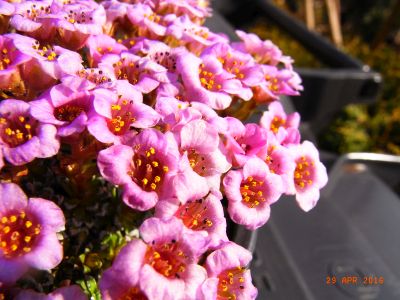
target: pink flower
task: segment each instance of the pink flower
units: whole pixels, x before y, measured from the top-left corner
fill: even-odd
[[[10,25],[20,32],[33,37],[39,40],[49,42],[53,42],[56,32],[56,22],[63,17],[59,13],[60,9],[59,5],[54,1],[51,0],[39,1],[32,0],[34,1],[24,1],[19,3],[15,3],[15,11],[13,16],[10,21]]]
[[[276,135],[278,135],[278,131],[282,128],[284,129],[293,128],[298,129],[300,121],[300,116],[297,112],[287,115],[284,110],[282,106],[279,101],[275,101],[268,105],[268,110],[264,112],[260,120],[260,125],[268,130],[272,131]]]
[[[14,42],[13,35],[0,35],[0,88],[6,90],[12,91],[15,89],[20,91],[21,89],[19,66],[29,61],[31,58],[15,48]]]
[[[228,202],[228,212],[233,221],[244,226],[249,230],[253,230],[265,224],[269,218],[270,214],[270,205],[277,201],[283,192],[281,180],[278,175],[271,173],[265,163],[258,158],[250,158],[245,164],[242,170],[232,170],[227,173],[223,180],[224,189]]]
[[[234,166],[243,166],[246,161],[253,156],[257,155],[260,150],[266,145],[267,141],[267,131],[263,128],[253,123],[249,123],[245,125],[239,120],[235,118],[231,117],[226,117],[228,128],[225,134],[225,144],[227,155],[231,161]]]
[[[199,54],[208,46],[210,46],[218,42],[223,43],[228,43],[228,39],[220,34],[216,34],[211,31],[206,27],[200,25],[193,22],[188,15],[183,15],[172,22],[167,28],[166,34],[175,38],[181,45],[185,45],[192,53]]]
[[[150,218],[143,222],[140,228],[140,233],[144,241],[151,247],[147,249],[145,260],[146,262],[141,271],[141,286],[150,299],[195,299],[196,292],[200,285],[205,280],[206,274],[205,270],[196,263],[205,250],[205,239],[199,234],[185,232],[182,222],[175,218],[167,220],[162,220],[155,218]],[[153,284],[157,281],[157,285]]]
[[[198,290],[206,277],[206,270],[197,264],[197,260],[204,250],[204,238],[198,234],[190,234],[184,231],[182,222],[175,218],[164,220],[151,218],[144,221],[140,228],[140,233],[144,241],[134,240],[122,249],[111,268],[104,273],[100,283],[100,287],[104,299],[118,299],[125,296],[140,296],[139,299],[167,300],[180,299],[195,299]]]
[[[23,65],[22,72],[22,76],[24,83],[28,88],[36,91],[36,93],[52,86],[65,75],[72,75],[83,69],[81,56],[77,53],[55,45],[42,45],[35,39],[15,34],[7,35],[13,38],[15,46],[19,51],[32,58],[31,60]]]
[[[289,148],[291,151],[295,161],[296,165],[294,172],[293,179],[289,193],[296,195],[296,199],[300,207],[305,211],[311,210],[316,204],[319,199],[320,194],[319,190],[325,186],[328,179],[326,169],[323,164],[319,160],[319,155],[318,151],[312,143],[308,141],[304,141],[302,144],[293,146]]]
[[[167,0],[153,0],[154,8],[157,13],[164,14],[173,14],[179,16],[188,16],[193,21],[198,23],[202,23],[206,17],[211,17],[211,11],[208,1],[200,0],[187,0],[183,1]]]
[[[169,19],[173,20],[176,16],[172,14],[165,16],[159,15],[152,10],[147,4],[138,3],[128,7],[127,16],[133,25],[138,31],[137,36],[144,36],[152,39],[156,39],[165,35],[166,31],[166,26],[170,21]]]
[[[123,191],[122,199],[130,207],[143,211],[154,207],[157,202],[160,198],[165,197],[174,192],[171,188],[173,185],[172,181],[176,174],[179,168],[180,156],[176,142],[169,133],[164,134],[154,129],[145,129],[133,138],[129,146],[123,145],[115,145],[101,151],[98,156],[98,166],[103,177],[110,182],[121,186]]]
[[[100,292],[101,290],[102,299],[106,300],[123,299],[132,299],[145,300],[149,299],[140,286],[141,281],[140,278],[140,272],[145,261],[145,257],[148,246],[143,241],[138,239],[135,239],[122,248],[118,255],[115,259],[111,267],[103,272],[99,284]]]
[[[90,67],[96,67],[101,60],[102,56],[106,54],[120,54],[122,51],[127,50],[126,47],[119,43],[113,38],[109,36],[104,34],[98,35],[91,35],[86,42],[89,52],[89,57],[88,55],[89,63]]]
[[[191,121],[201,119],[208,123],[209,126],[215,129],[219,134],[227,131],[227,124],[226,120],[218,115],[215,110],[214,110],[207,105],[199,102],[190,102],[181,101],[174,97],[170,96],[165,96],[162,94],[174,94],[174,92],[164,91],[160,91],[160,87],[157,91],[161,94],[157,99],[155,106],[155,110],[162,116],[162,122],[168,127],[170,131],[177,133],[181,130],[182,127]]]
[[[127,17],[127,13],[128,9],[132,4],[130,3],[122,2],[115,0],[106,0],[101,2],[106,11],[106,23],[103,27],[104,29],[104,33],[113,36],[115,32],[122,29],[128,33],[134,32],[134,28]]]
[[[251,54],[255,59],[258,63],[263,64],[269,65],[276,66],[280,63],[284,64],[286,68],[291,69],[292,67],[291,65],[293,61],[289,56],[283,56],[282,51],[274,44],[269,40],[262,41],[257,35],[250,33],[246,33],[237,29],[236,33],[243,42],[237,42],[232,44],[232,47],[242,52]]]
[[[58,289],[47,295],[42,293],[38,293],[32,290],[23,290],[16,296],[15,300],[24,300],[28,299],[33,300],[57,300],[66,299],[83,300],[87,300],[88,298],[81,289],[81,288],[76,285],[64,287]]]
[[[177,69],[181,75],[185,90],[189,101],[197,101],[207,104],[215,109],[223,109],[228,107],[232,100],[231,95],[242,95],[243,89],[240,81],[236,79],[234,75],[224,70],[220,61],[214,55],[204,55],[201,59],[190,53],[180,55],[177,61]],[[250,98],[245,99],[249,100]]]
[[[76,133],[80,133],[84,131],[86,127],[89,113],[92,109],[93,98],[95,97],[92,92],[88,92],[84,90],[77,89],[81,81],[77,78],[76,86],[72,85],[60,84],[53,87],[49,91],[42,95],[40,99],[31,102],[31,112],[34,117],[40,121],[57,126],[57,134],[60,136],[68,136]]]
[[[296,166],[293,158],[292,153],[289,149],[281,145],[275,135],[271,132],[268,133],[267,144],[260,151],[257,155],[259,157],[268,165],[270,172],[279,175],[282,181],[283,186],[283,190],[287,193],[289,192],[293,179],[292,175]]]
[[[113,144],[127,143],[136,133],[135,128],[148,128],[156,125],[159,119],[159,115],[149,106],[142,103],[142,94],[125,81],[118,81],[115,87],[115,91],[100,89],[95,90],[93,93],[95,95],[93,105],[96,112],[88,121],[88,129],[90,133],[103,143],[115,143]]]
[[[160,82],[167,83],[176,84],[178,80],[176,72],[176,61],[178,56],[188,51],[182,47],[172,48],[167,45],[163,42],[145,39],[143,39],[135,43],[135,44],[129,51],[137,55],[142,56],[150,60],[163,67],[164,67],[164,72],[156,72],[161,74],[155,76]]]
[[[250,87],[254,87],[259,85],[262,83],[264,75],[261,66],[255,63],[255,62],[251,55],[236,50],[226,43],[216,43],[203,51],[202,55],[212,55],[217,57],[222,64],[223,68],[241,82],[242,88],[242,92],[238,96],[245,100],[249,100],[253,95],[252,91]]]
[[[294,71],[290,69],[284,69],[280,70],[273,66],[262,65],[262,69],[264,74],[264,78],[263,82],[259,86],[255,87],[255,100],[259,102],[269,102],[272,100],[277,100],[279,95],[299,95],[299,91],[302,91],[301,80],[298,74]]]
[[[1,183],[0,189],[0,282],[11,283],[15,281],[21,277],[29,267],[44,270],[48,270],[53,268],[61,262],[63,255],[63,250],[62,246],[58,240],[56,233],[64,229],[65,223],[64,217],[61,209],[52,202],[41,198],[27,198],[23,191],[16,184],[10,183]]]
[[[258,291],[257,290],[252,283],[250,270],[246,268],[252,258],[251,252],[232,242],[227,242],[218,249],[210,254],[207,258],[206,263],[208,278],[202,286],[201,291],[201,299],[252,299],[256,299]]]
[[[110,54],[104,56],[99,64],[99,68],[106,71],[109,74],[113,74],[112,80],[126,80],[142,93],[146,94],[154,90],[159,85],[159,81],[154,78],[161,78],[161,74],[165,74],[164,78],[167,82],[166,69],[148,59],[140,57],[128,52],[122,52],[118,55]]]
[[[193,120],[182,127],[180,131],[180,148],[187,156],[190,166],[198,175],[200,180],[207,180],[209,187],[213,187],[218,190],[220,186],[220,176],[228,171],[231,166],[224,155],[219,148],[220,146],[220,139],[217,131],[203,120]]]
[[[103,32],[102,26],[106,24],[106,15],[104,7],[98,4],[94,1],[82,1],[65,5],[61,5],[61,13],[62,17],[57,22],[57,31],[60,45],[71,50],[77,50],[83,47],[90,35],[102,34]],[[92,5],[82,5],[82,3],[89,3]]]
[[[56,129],[53,125],[43,123],[29,113],[30,108],[30,104],[26,102],[18,100],[7,99],[0,102],[0,150],[5,159],[10,163],[14,165],[22,165],[32,161],[36,158],[44,158],[53,156],[59,151],[60,144],[56,136]]]
[[[207,248],[216,248],[222,243],[229,240],[226,234],[226,220],[224,216],[223,208],[221,202],[222,196],[219,191],[209,193],[205,198],[197,198],[195,194],[184,205],[177,199],[170,199],[163,201],[159,201],[156,206],[155,215],[157,217],[165,219],[174,216],[182,221],[186,228],[190,231],[197,231],[204,235],[207,239]]]

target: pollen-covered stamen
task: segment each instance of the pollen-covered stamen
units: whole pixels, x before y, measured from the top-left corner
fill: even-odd
[[[23,14],[24,17],[29,19],[33,21],[36,21],[38,17],[46,16],[47,15],[51,13],[51,9],[50,6],[47,6],[32,4],[30,8],[26,10]]]
[[[265,196],[263,191],[264,181],[261,180],[259,181],[250,176],[245,180],[241,182],[240,190],[242,197],[242,202],[247,206],[251,208],[257,207],[261,203],[266,201]]]
[[[11,62],[10,52],[8,48],[4,47],[1,49],[0,56],[0,70],[2,70],[7,69]]]
[[[98,52],[103,55],[107,53],[111,53],[113,51],[113,47],[109,46],[110,47],[97,47],[96,51],[97,49],[97,53]]]
[[[217,297],[218,300],[227,299],[233,300],[237,298],[237,291],[245,288],[244,284],[245,280],[243,273],[246,271],[246,268],[239,266],[239,267],[226,270],[219,274],[218,278],[219,280],[218,284]]]
[[[275,156],[273,152],[275,151],[277,147],[274,145],[272,145],[268,147],[268,151],[264,161],[266,162],[268,166],[271,173],[278,174],[280,175],[286,172],[281,168],[284,166],[284,162],[282,161],[282,157],[276,155]]]
[[[197,153],[196,150],[192,149],[191,148],[188,152],[188,157],[191,168],[197,173],[201,176],[205,176],[206,175],[207,167],[207,163],[205,158],[204,155]]]
[[[138,286],[134,286],[136,287],[131,287],[125,294],[118,299],[119,300],[148,300],[148,299],[145,294],[144,295]]]
[[[187,256],[182,250],[178,241],[173,240],[169,243],[165,243],[156,245],[149,246],[147,251],[145,255],[145,263],[150,265],[158,272],[168,278],[180,278],[180,274],[186,270],[186,264]]]
[[[93,69],[82,69],[78,71],[77,74],[79,77],[84,78],[98,85],[108,82],[111,82],[111,79],[103,74],[103,71],[99,70],[100,71],[96,71]]]
[[[134,181],[146,191],[154,191],[158,192],[163,182],[165,175],[169,170],[168,166],[163,165],[156,157],[156,153],[155,148],[151,147],[143,153],[136,153],[133,158],[131,171],[128,172],[132,179]]]
[[[221,90],[222,86],[218,81],[214,73],[208,70],[204,64],[200,64],[199,69],[199,76],[201,85],[205,88],[209,90],[216,91]]]
[[[128,80],[130,83],[134,85],[138,83],[138,80],[140,75],[139,64],[132,61],[129,61],[124,58],[113,64],[115,76],[116,76],[118,80]]]
[[[145,14],[143,15],[145,19],[146,18],[150,21],[156,23],[160,23],[161,19],[162,18],[158,15],[154,13],[150,13],[152,14]]]
[[[185,204],[180,206],[178,210],[176,211],[175,216],[180,219],[181,219],[185,226],[193,230],[206,230],[214,225],[209,217],[207,217],[208,213],[208,204],[202,199],[194,201],[189,201]]]
[[[285,123],[286,125],[286,120],[278,116],[275,116],[271,122],[270,126],[270,130],[274,132],[275,133],[277,133],[280,127],[284,127]]]
[[[209,32],[206,30],[202,28],[199,29],[198,27],[189,27],[184,29],[184,32],[187,32],[193,35],[195,35],[204,39],[208,39],[209,35]]]
[[[294,174],[294,181],[297,187],[301,189],[313,184],[313,181],[315,169],[315,165],[313,161],[309,158],[305,156],[303,156],[296,160],[296,168]]]
[[[71,122],[81,114],[84,110],[82,107],[72,103],[70,104],[66,104],[55,108],[54,113],[55,118],[60,121]]]
[[[268,81],[268,88],[273,92],[278,92],[281,88],[281,83],[278,78],[274,77],[271,77],[271,76],[267,74],[265,77],[266,81]]]
[[[234,75],[239,79],[243,79],[245,76],[241,69],[244,65],[245,63],[242,61],[236,60],[229,52],[224,58],[220,57],[218,57],[218,59],[221,63],[222,64],[224,69],[230,73]]]
[[[5,257],[9,258],[13,257],[17,257],[30,252],[31,251],[37,237],[41,231],[41,226],[33,217],[26,215],[25,211],[12,211],[5,215],[0,217],[0,248]]]
[[[46,58],[50,61],[56,60],[58,58],[58,54],[55,51],[54,47],[51,45],[40,45],[40,44],[37,40],[32,46],[33,49],[40,55]]]
[[[126,133],[129,129],[131,124],[136,121],[136,119],[130,110],[132,104],[133,106],[133,101],[129,101],[125,99],[121,99],[121,96],[116,104],[111,105],[111,110],[112,118],[108,122],[108,128],[116,135],[121,135]]]
[[[74,23],[81,24],[88,23],[94,20],[93,19],[91,16],[87,16],[86,12],[84,11],[78,11],[80,12],[70,10],[68,13],[68,15],[63,18],[72,24],[76,24]]]
[[[0,116],[0,135],[3,141],[9,145],[9,146],[14,147],[18,146],[26,142],[32,138],[35,134],[38,122],[38,121],[32,119],[28,116],[24,116],[20,115],[20,116],[8,119]]]
[[[172,72],[175,72],[176,70],[176,59],[175,57],[171,55],[169,51],[160,51],[153,53],[152,53],[149,58],[161,65],[167,69]]]

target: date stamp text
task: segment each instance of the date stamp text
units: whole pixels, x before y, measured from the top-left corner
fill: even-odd
[[[383,285],[385,280],[383,276],[362,276],[362,277],[354,275],[351,275],[347,276],[326,276],[326,284],[329,285],[357,285],[372,286]]]

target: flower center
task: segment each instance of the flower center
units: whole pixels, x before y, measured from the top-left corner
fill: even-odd
[[[286,120],[277,116],[275,116],[271,122],[270,126],[270,130],[274,132],[276,134],[278,132],[279,128],[284,126],[286,124]]]
[[[206,217],[207,211],[207,205],[205,204],[203,198],[195,201],[189,201],[185,204],[180,206],[178,210],[176,211],[175,216],[181,219],[186,227],[195,230],[204,230],[212,226],[213,226],[213,222],[208,218]]]
[[[277,147],[273,145],[268,147],[268,153],[266,156],[264,161],[266,162],[269,168],[270,172],[276,174],[281,175],[285,173],[285,162],[281,156],[275,154],[274,152]]]
[[[110,46],[108,47],[97,47],[97,49],[96,49],[99,53],[103,55],[107,53],[111,53],[113,50],[114,49]]]
[[[173,72],[176,70],[176,58],[170,55],[170,52],[167,51],[163,52],[159,52],[161,51],[157,52],[156,52],[150,55],[150,58],[154,61],[163,66],[170,71]]]
[[[148,248],[145,257],[145,262],[150,265],[158,272],[168,278],[180,278],[179,273],[185,272],[186,266],[184,261],[187,257],[184,253],[179,247],[179,243],[174,240],[170,243],[165,243],[161,245],[156,245]]]
[[[7,68],[11,62],[9,55],[9,52],[7,48],[2,48],[0,54],[0,70],[3,70]]]
[[[33,219],[28,217],[24,211],[13,211],[7,215],[0,218],[0,248],[4,255],[4,256],[8,258],[20,256],[31,251],[33,245],[37,237],[41,231],[41,226]]]
[[[228,72],[235,75],[237,78],[242,79],[245,77],[243,73],[241,72],[240,67],[241,67],[245,64],[243,63],[245,62],[232,59],[232,55],[229,53],[228,52],[225,59],[221,57],[218,57],[218,59],[221,63],[222,64],[224,69]]]
[[[34,21],[36,21],[37,18],[47,14],[50,14],[51,12],[50,6],[39,6],[39,8],[36,4],[32,4],[30,9],[26,10],[25,14],[24,15],[25,17]]]
[[[308,158],[304,156],[302,156],[302,157],[296,160],[296,168],[294,174],[294,181],[297,187],[301,188],[302,189],[304,188],[308,185],[312,185],[313,181],[312,179],[314,174],[314,162],[313,162]]]
[[[16,147],[22,144],[31,139],[34,134],[37,125],[37,121],[32,123],[30,117],[26,116],[19,116],[11,120],[0,117],[0,131],[2,139],[6,143],[11,147]]]
[[[189,32],[189,34],[195,35],[202,38],[207,40],[209,36],[209,32],[206,30],[202,29],[198,29],[198,27],[189,27],[184,29],[185,32]]]
[[[40,55],[46,58],[48,59],[46,60],[52,61],[58,58],[58,56],[55,51],[53,46],[49,45],[41,46],[39,42],[37,40],[32,46],[33,49]]]
[[[56,107],[54,111],[55,118],[60,121],[71,122],[77,117],[81,114],[84,109],[83,108],[76,105],[66,104],[59,107]]]
[[[219,280],[217,294],[217,300],[228,299],[233,300],[237,298],[235,291],[238,291],[240,289],[245,289],[244,284],[245,280],[242,274],[245,272],[246,268],[238,266],[237,268],[230,269],[226,270],[219,274],[218,278]]]
[[[138,63],[134,63],[133,61],[128,62],[125,58],[122,58],[121,60],[114,64],[113,65],[115,74],[118,80],[127,80],[133,85],[137,84],[139,76],[139,67]]]
[[[249,176],[246,180],[241,182],[240,190],[242,197],[242,202],[247,206],[250,208],[253,208],[257,206],[262,202],[265,202],[266,200],[264,197],[262,189],[264,185],[264,182],[255,180],[253,177]]]
[[[280,88],[280,83],[278,79],[274,77],[269,76],[271,75],[266,75],[265,78],[269,83],[268,87],[269,87],[270,90],[274,92],[278,92]]]
[[[108,122],[108,128],[116,135],[121,135],[127,132],[130,128],[130,124],[137,120],[132,116],[132,112],[129,109],[131,104],[132,106],[133,101],[128,102],[128,100],[122,100],[115,104],[111,105],[112,118]]]
[[[126,294],[119,298],[119,300],[148,300],[148,299],[145,294],[143,294],[139,287],[135,286],[136,287],[131,287]],[[0,299],[1,300],[1,297]]]
[[[150,13],[152,14],[146,14],[142,15],[145,17],[143,18],[147,18],[150,21],[156,23],[160,23],[161,17],[158,15],[154,13]]]
[[[96,69],[82,69],[78,71],[77,74],[79,77],[84,78],[98,85],[108,82],[111,82],[111,79],[108,77],[103,75],[103,71],[99,70],[97,73],[95,70]]]
[[[78,23],[76,24],[80,24],[85,23],[89,20],[92,21],[93,19],[92,17],[88,17],[85,12],[86,11],[78,11],[80,12],[73,11],[69,11],[68,15],[63,18],[72,24]]]
[[[200,64],[199,71],[199,76],[201,84],[203,87],[209,90],[215,90],[213,91],[220,90],[222,87],[222,85],[218,83],[215,82],[215,74],[211,72],[206,70],[204,64]]]
[[[133,158],[133,164],[132,171],[128,172],[132,179],[134,181],[146,191],[158,191],[163,182],[164,174],[169,171],[168,167],[161,164],[159,160],[155,158],[156,151],[152,146],[143,155],[136,153]]]
[[[191,168],[197,173],[201,176],[204,176],[206,171],[206,164],[205,157],[198,153],[193,149],[190,149],[188,152],[188,157]]]

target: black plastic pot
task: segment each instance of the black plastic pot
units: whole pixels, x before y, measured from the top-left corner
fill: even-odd
[[[274,23],[301,44],[327,67],[322,69],[308,69],[304,68],[296,69],[303,81],[304,91],[300,96],[293,97],[293,103],[296,109],[301,115],[303,121],[308,122],[314,133],[318,134],[332,119],[343,106],[350,103],[371,103],[376,101],[382,82],[381,74],[375,72],[358,60],[344,53],[324,38],[316,33],[310,31],[300,22],[296,20],[267,0],[253,0],[250,5],[248,1],[236,0],[214,1],[215,8],[227,21],[221,21],[218,15],[210,22],[214,29],[219,29],[235,39],[234,30],[225,25],[228,21],[235,28],[244,28],[253,23],[256,19],[263,18]]]

